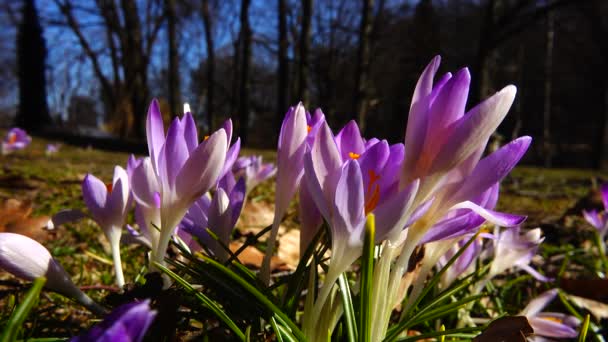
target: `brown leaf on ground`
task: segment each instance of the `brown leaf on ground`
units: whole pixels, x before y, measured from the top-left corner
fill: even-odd
[[[43,228],[45,227],[50,218],[48,216],[30,217],[32,210],[31,202],[27,201],[22,201],[15,199],[9,199],[0,204],[0,232],[7,232],[23,234],[36,240],[41,241],[49,237],[49,232]]]
[[[245,205],[237,223],[237,226],[243,234],[251,233],[255,234],[266,227],[272,224],[274,216],[274,210],[273,205],[265,202],[252,202],[248,201]]]
[[[608,304],[603,303],[598,301],[572,295],[568,295],[568,299],[577,306],[584,309],[588,310],[598,321],[608,317]]]
[[[291,229],[284,234],[279,236],[278,241],[278,249],[277,254],[280,260],[284,261],[287,267],[291,270],[295,270],[300,260],[300,253],[299,249],[300,239],[300,233],[298,229]]]
[[[260,268],[263,261],[264,255],[261,251],[256,248],[252,246],[248,246],[239,254],[238,258],[241,263],[246,266],[256,268]],[[271,257],[271,271],[284,271],[289,270],[286,263],[276,256]],[[239,242],[232,242],[230,245],[230,249],[234,254],[243,244]]]
[[[534,331],[530,325],[526,317],[522,316],[508,316],[499,318],[490,323],[484,332],[477,336],[472,340],[475,342],[519,342],[517,341],[525,342],[527,341],[527,337],[532,335]]]
[[[565,291],[570,294],[602,302],[608,302],[608,279],[602,279],[598,278],[594,279],[580,279],[560,278],[560,287]]]

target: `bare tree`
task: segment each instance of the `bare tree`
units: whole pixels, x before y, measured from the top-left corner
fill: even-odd
[[[214,76],[215,70],[215,51],[213,35],[213,26],[212,17],[210,11],[209,0],[203,0],[202,5],[202,12],[203,22],[205,29],[205,37],[207,52],[207,62],[206,66],[207,84],[207,126],[210,131],[213,127],[214,104],[215,96],[214,92],[215,84],[215,80]]]
[[[311,21],[313,6],[313,0],[302,0],[302,22],[300,35],[299,54],[300,52],[299,63],[299,68],[298,77],[299,81],[298,86],[298,95],[300,100],[307,106],[309,101],[309,91],[308,87],[309,69],[310,31],[311,33]]]
[[[175,4],[175,0],[164,0],[165,14],[167,21],[168,51],[169,58],[168,71],[168,84],[169,92],[168,97],[172,115],[178,115],[180,112],[181,103],[180,86],[179,63],[179,55],[177,37],[177,20]]]
[[[278,31],[279,35],[278,54],[278,60],[277,107],[277,118],[275,126],[277,127],[277,132],[280,127],[284,113],[288,106],[287,101],[289,82],[288,57],[287,56],[288,45],[287,30],[287,7],[286,0],[278,0]]]
[[[364,132],[366,127],[366,115],[368,108],[368,90],[370,86],[368,82],[368,77],[370,65],[370,43],[373,24],[373,12],[374,0],[362,0],[362,4],[361,19],[359,31],[359,42],[357,58],[357,64],[355,76],[355,86],[354,107],[353,114],[354,118],[358,123],[361,131]]]
[[[251,45],[252,39],[252,33],[249,20],[249,9],[251,0],[241,0],[240,23],[241,27],[240,32],[241,61],[239,95],[239,135],[244,145],[247,141],[247,133],[249,124],[250,102],[249,104],[250,86]]]

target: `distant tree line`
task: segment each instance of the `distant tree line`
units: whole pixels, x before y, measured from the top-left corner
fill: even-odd
[[[17,47],[0,53],[0,61],[6,60],[20,66],[16,75],[0,71],[0,76],[8,82],[17,77],[21,91],[17,108],[17,123],[47,123],[49,118],[40,99],[49,99],[53,116],[103,115],[106,129],[124,138],[142,138],[147,107],[152,96],[161,99],[167,118],[180,113],[183,101],[189,101],[204,131],[218,127],[225,118],[232,117],[238,134],[248,146],[274,147],[280,122],[289,105],[302,101],[310,110],[321,107],[334,128],[355,119],[367,136],[382,136],[396,142],[402,139],[411,97],[418,74],[435,54],[443,55],[442,71],[448,72],[468,65],[472,73],[469,107],[506,85],[514,82],[520,91],[510,114],[499,130],[506,139],[527,133],[536,139],[527,161],[550,166],[564,165],[608,168],[608,39],[608,2],[600,0],[421,0],[417,2],[382,0],[281,0],[262,2],[247,0],[54,0],[37,3],[38,15],[33,0],[24,0],[20,7],[10,0],[0,0],[7,32],[13,32]],[[95,100],[97,107],[82,113],[87,97]],[[12,93],[0,86],[0,96],[9,97]],[[0,46],[8,46],[7,38],[0,35]],[[68,122],[98,122],[68,118]],[[48,50],[49,59],[41,64]],[[47,96],[40,84],[46,84]],[[4,55],[15,52],[13,59]]]

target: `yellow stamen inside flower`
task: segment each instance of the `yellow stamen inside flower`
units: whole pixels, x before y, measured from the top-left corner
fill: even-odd
[[[8,140],[9,144],[14,144],[17,140],[17,134],[13,133],[11,133],[10,135],[9,133],[9,138]]]
[[[106,187],[107,191],[108,194],[112,193],[113,188],[113,184],[111,183],[106,183]]]
[[[371,195],[368,200],[365,204],[365,213],[366,215],[375,209],[380,199],[380,190],[379,186],[377,182],[380,178],[380,176],[376,174],[373,170],[369,170],[369,182],[367,186],[367,192],[372,194]]]
[[[208,140],[210,136],[209,135],[205,135],[204,137],[204,141]]]
[[[312,129],[313,128],[309,125],[307,125],[307,132],[310,133]]]
[[[360,156],[361,155],[353,152],[349,152],[349,157],[354,160],[357,160]]]
[[[545,320],[554,322],[562,324],[563,323],[563,319],[557,317],[549,316],[542,316],[544,317],[540,317],[540,318]]]

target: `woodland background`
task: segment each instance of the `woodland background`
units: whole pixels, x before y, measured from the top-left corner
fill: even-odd
[[[499,142],[527,133],[536,139],[524,162],[544,166],[608,168],[608,0],[435,0],[407,1],[385,0],[147,0],[0,0],[0,126],[18,125],[36,134],[69,137],[79,136],[79,143],[109,139],[125,149],[143,143],[146,109],[153,96],[160,99],[167,120],[182,112],[182,102],[189,101],[203,133],[217,127],[228,117],[232,117],[239,135],[247,147],[274,148],[281,121],[288,107],[302,100],[309,110],[320,106],[334,129],[354,118],[368,137],[379,136],[394,142],[402,140],[414,84],[423,68],[435,54],[442,55],[441,73],[468,66],[472,74],[469,107],[511,82],[519,87],[517,99],[494,141]]]

